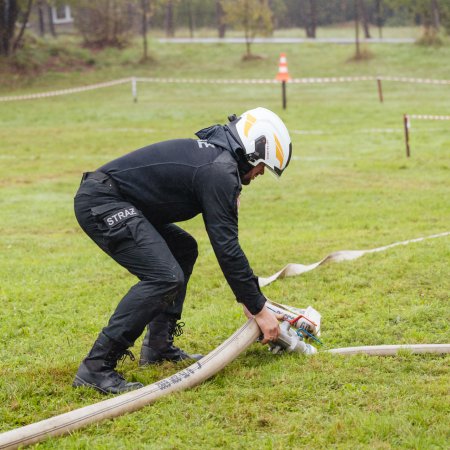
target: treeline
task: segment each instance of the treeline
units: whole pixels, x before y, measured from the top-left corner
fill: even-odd
[[[143,37],[144,59],[147,55],[147,34],[150,29],[163,29],[167,37],[174,37],[180,28],[188,29],[192,38],[199,28],[216,29],[219,37],[224,38],[229,30],[242,30],[248,44],[257,35],[271,35],[275,29],[296,27],[304,29],[307,37],[316,38],[318,27],[354,21],[360,24],[366,38],[371,38],[371,27],[377,26],[380,37],[384,25],[423,25],[425,35],[432,44],[440,30],[445,29],[450,33],[450,0],[0,0],[0,56],[9,56],[24,45],[24,36],[27,31],[30,17],[36,17],[40,27],[43,23],[44,12],[56,7],[70,6],[73,12],[75,31],[82,35],[86,46],[125,46],[138,32]],[[48,14],[52,36],[56,35],[52,21],[52,14]]]
[[[450,0],[268,0],[268,4],[271,11],[274,28],[303,28],[307,37],[314,37],[315,31],[318,26],[326,26],[353,21],[355,17],[355,8],[359,9],[362,21],[373,26],[391,25],[396,26],[419,25],[427,25],[431,18],[438,18],[442,16],[445,23],[450,9]],[[150,3],[154,11],[151,20],[151,26],[165,30],[167,36],[173,36],[178,28],[189,29],[193,35],[197,28],[213,28],[217,27],[219,36],[223,37],[225,28],[234,28],[224,23],[223,9],[229,4],[236,4],[237,9],[242,4],[248,3],[251,11],[253,0],[144,0]],[[262,6],[266,0],[257,0]]]

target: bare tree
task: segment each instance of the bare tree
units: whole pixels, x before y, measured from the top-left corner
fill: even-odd
[[[383,18],[383,9],[382,0],[375,0],[376,17],[376,21],[379,33],[379,37],[381,40],[382,36],[382,29],[384,21]]]
[[[267,0],[226,0],[222,2],[226,16],[225,19],[226,23],[244,31],[246,47],[246,53],[243,60],[253,59],[255,57],[251,52],[251,46],[256,34],[269,35],[272,31],[273,27],[272,20],[272,13]]]
[[[305,25],[305,28],[307,37],[312,38],[316,38],[317,19],[316,0],[309,0],[308,3],[308,11],[306,16],[307,18]]]
[[[438,1],[437,0],[433,0],[431,1],[432,15],[434,28],[437,30],[439,30],[440,26],[440,17],[438,5]]]
[[[363,28],[366,40],[371,38],[370,32],[370,28],[368,12],[366,6],[366,4],[364,0],[359,0],[359,5],[361,16]]]
[[[47,4],[47,9],[48,19],[49,29],[52,36],[55,37],[57,36],[56,33],[53,17],[52,10],[52,8],[50,4]]]
[[[188,22],[189,28],[190,38],[193,38],[194,36],[195,21],[195,17],[192,5],[192,0],[186,0],[187,13],[188,17]]]
[[[22,40],[26,26],[27,26],[31,10],[33,2],[33,0],[28,0],[28,2],[22,18],[22,22],[19,33],[13,45],[13,51],[15,51],[21,46],[22,42]]]
[[[37,7],[38,14],[39,28],[39,32],[40,36],[44,36],[45,34],[45,27],[44,12],[43,10],[44,4],[43,0],[38,0]]]
[[[111,46],[121,48],[128,44],[130,38],[132,33],[132,24],[133,18],[129,10],[129,3],[119,0],[96,0],[95,2],[91,0],[78,0],[78,4],[74,14],[74,25],[79,30],[83,37],[86,45],[92,47],[102,47]]]
[[[354,11],[355,33],[355,59],[361,59],[360,42],[359,32],[360,24],[360,17],[359,0],[354,0]]]
[[[28,0],[21,2],[18,0],[0,0],[0,56],[9,56],[17,50],[21,45],[26,25],[27,25],[33,1],[32,0]],[[16,27],[18,20],[21,20],[21,26],[17,37],[15,37]]]
[[[224,12],[221,0],[216,0],[216,18],[218,30],[218,34],[219,38],[223,38],[225,37],[226,29],[226,24],[224,18]]]
[[[143,55],[142,60],[144,61],[148,59],[148,43],[147,36],[148,26],[148,22],[150,14],[150,0],[141,0],[141,8],[142,26],[141,30],[142,34],[143,44]]]
[[[174,20],[174,1],[172,0],[166,0],[165,9],[165,24],[166,36],[169,37],[174,37],[175,33]]]

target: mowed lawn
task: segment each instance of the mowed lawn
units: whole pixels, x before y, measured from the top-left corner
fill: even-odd
[[[450,86],[384,82],[384,104],[378,102],[375,82],[288,86],[288,110],[281,109],[281,89],[278,85],[138,84],[139,101],[133,104],[129,85],[39,100],[0,103],[0,431],[5,431],[105,399],[94,391],[70,388],[79,364],[120,299],[136,280],[102,253],[80,230],[73,214],[73,198],[83,171],[93,170],[114,157],[159,140],[193,136],[202,127],[225,122],[228,114],[265,105],[282,116],[291,132],[294,154],[288,170],[279,182],[268,174],[243,189],[240,211],[240,241],[256,274],[267,277],[290,262],[310,264],[335,251],[373,248],[400,241],[450,231],[450,121],[412,120],[410,160],[405,157],[402,114],[450,114]],[[346,358],[322,353],[309,358],[296,355],[274,356],[257,343],[215,377],[190,391],[172,395],[135,413],[104,422],[40,444],[38,448],[150,448],[154,449],[197,448],[449,448],[449,356],[401,354],[392,358],[356,356]],[[281,280],[263,290],[273,300],[299,307],[314,306],[323,316],[323,349],[362,345],[430,343],[449,343],[450,241],[448,236],[397,247],[352,261],[326,265],[299,277]],[[286,51],[292,76],[390,75],[450,79],[450,47],[427,48],[411,45],[382,45],[369,47],[375,57],[359,63],[349,62],[353,47],[336,45],[255,45],[253,50],[266,58],[243,64],[240,59],[243,45],[152,45],[154,64],[135,65],[140,48],[96,54],[97,68],[77,73],[48,72],[32,80],[12,79],[0,88],[0,95],[46,91],[135,75],[208,78],[272,78],[276,74],[279,52]],[[189,351],[208,353],[246,321],[221,273],[200,218],[180,224],[198,239],[200,254],[190,285],[184,311],[185,333],[177,342]],[[180,366],[169,363],[145,369],[127,360],[121,367],[126,377],[148,384],[178,371]],[[138,355],[140,340],[132,350]]]

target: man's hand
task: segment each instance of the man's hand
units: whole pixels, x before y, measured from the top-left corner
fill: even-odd
[[[265,344],[271,341],[275,341],[279,337],[280,331],[278,321],[283,319],[283,315],[274,313],[269,310],[265,305],[262,310],[257,314],[254,317],[256,321],[264,336],[263,340],[260,343]]]

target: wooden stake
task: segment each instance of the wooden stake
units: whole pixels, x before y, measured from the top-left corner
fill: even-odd
[[[405,137],[406,151],[406,155],[409,159],[410,155],[409,134],[409,128],[410,124],[409,122],[409,118],[407,114],[404,114],[404,127]]]
[[[380,78],[378,77],[377,76],[377,81],[378,89],[379,99],[380,103],[383,103],[383,98],[382,83]]]

